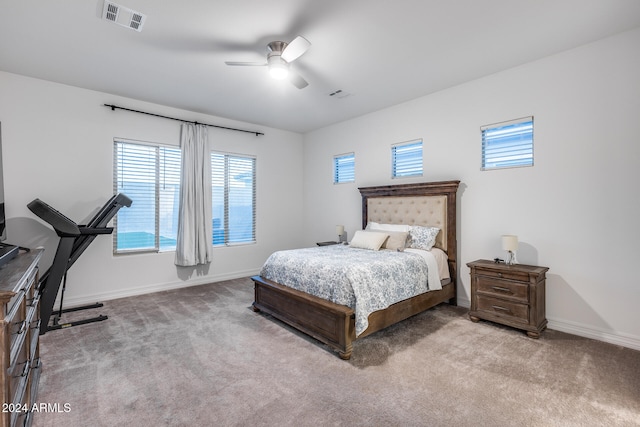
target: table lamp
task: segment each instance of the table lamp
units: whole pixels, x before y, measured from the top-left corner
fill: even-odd
[[[336,234],[338,234],[338,243],[342,243],[343,236],[344,232],[344,226],[342,225],[336,225]]]
[[[505,264],[509,265],[518,264],[516,257],[516,251],[518,247],[518,237],[515,235],[502,235],[502,246],[503,250],[508,251],[508,257]]]

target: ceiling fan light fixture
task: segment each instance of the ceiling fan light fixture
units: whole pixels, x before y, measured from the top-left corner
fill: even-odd
[[[268,63],[269,73],[271,77],[277,80],[282,80],[287,78],[289,73],[289,66],[287,62],[283,60],[280,56],[273,55],[268,58]]]
[[[270,66],[269,72],[271,77],[277,80],[282,80],[286,79],[289,73],[289,71],[287,67],[283,65],[278,65],[276,66]]]
[[[267,46],[268,53],[267,56],[267,63],[226,61],[224,62],[230,66],[267,66],[270,75],[273,79],[282,80],[286,79],[299,89],[307,87],[309,83],[293,69],[290,69],[290,63],[298,58],[306,52],[312,44],[302,36],[297,36],[290,44],[280,41],[272,41]]]

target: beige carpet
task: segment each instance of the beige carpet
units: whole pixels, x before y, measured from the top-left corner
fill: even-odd
[[[472,323],[463,308],[443,305],[354,343],[353,359],[344,362],[319,343],[250,308],[253,297],[252,282],[246,278],[112,301],[92,312],[109,315],[108,321],[49,332],[41,339],[41,354],[44,366],[40,384],[39,402],[67,404],[68,411],[37,413],[34,426],[442,426],[640,426],[640,352],[547,329],[539,340],[530,339],[522,332],[486,322]]]

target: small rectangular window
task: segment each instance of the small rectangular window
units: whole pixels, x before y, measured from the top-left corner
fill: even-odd
[[[254,243],[256,239],[256,158],[252,157],[212,152],[211,156],[213,231],[212,242],[214,246],[248,243]]]
[[[181,152],[179,148],[158,145],[124,141],[114,141],[114,190],[127,195],[133,202],[130,208],[119,210],[115,222],[114,253],[153,252],[175,250],[177,235],[178,213],[180,186]]]
[[[334,165],[334,184],[353,182],[355,182],[355,154],[353,153],[344,154],[335,156],[333,161]]]
[[[506,168],[529,166],[533,166],[533,116],[523,118],[481,127],[482,141],[482,170],[488,170]]]
[[[392,177],[395,178],[415,176],[423,176],[423,153],[422,140],[418,140],[405,143],[396,144],[392,146]]]

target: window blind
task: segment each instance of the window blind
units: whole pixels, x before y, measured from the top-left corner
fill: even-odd
[[[533,166],[533,116],[481,127],[482,141],[482,170],[528,166]]]
[[[115,219],[114,248],[115,253],[174,250],[176,246],[180,184],[181,153],[179,148],[123,141],[114,141],[114,190],[125,194],[133,200],[131,208],[119,211]]]
[[[213,245],[225,245],[255,242],[256,214],[256,159],[252,157],[218,153],[211,153],[212,189],[213,234],[212,239]]]
[[[392,145],[392,177],[394,178],[414,176],[422,176],[423,172],[423,157],[422,140],[405,143]]]
[[[355,182],[355,153],[348,153],[346,154],[334,156],[334,184],[353,182]]]

